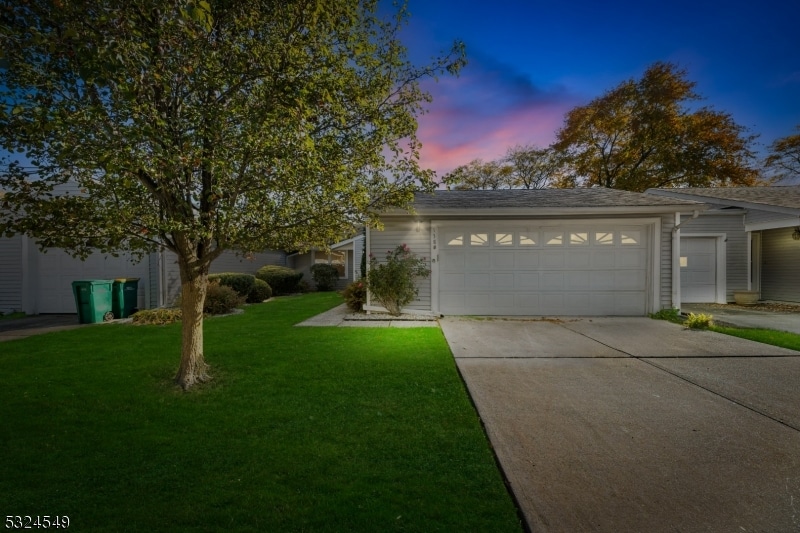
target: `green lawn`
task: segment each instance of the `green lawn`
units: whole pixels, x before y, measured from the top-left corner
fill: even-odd
[[[518,516],[439,328],[296,328],[291,325],[341,302],[337,294],[326,293],[284,298],[246,308],[245,314],[206,320],[206,356],[216,380],[187,395],[170,383],[179,357],[179,326],[98,325],[0,344],[0,509],[3,515],[68,515],[74,531],[521,531]]]
[[[772,345],[800,351],[800,335],[788,332],[767,329],[749,328],[742,328],[719,326],[711,326],[710,330],[722,333]]]

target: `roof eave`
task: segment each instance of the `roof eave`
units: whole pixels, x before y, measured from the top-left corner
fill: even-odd
[[[526,217],[569,216],[627,215],[658,214],[669,214],[696,210],[701,211],[708,209],[707,205],[699,203],[695,205],[683,204],[652,206],[615,206],[593,207],[541,207],[519,208],[416,208],[414,214],[404,210],[394,210],[386,212],[383,216],[404,216],[408,217],[421,216],[428,217],[439,216],[472,217],[477,216],[488,217],[503,216],[501,217],[518,216]]]
[[[800,215],[800,208],[793,208],[773,205],[765,203],[753,202],[716,197],[697,195],[675,191],[671,191],[655,189],[647,190],[647,194],[653,194],[664,197],[670,197],[706,203],[723,204],[746,209],[754,209],[792,215]]]

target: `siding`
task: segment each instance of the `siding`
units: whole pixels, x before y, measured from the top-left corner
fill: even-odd
[[[748,284],[747,274],[748,258],[747,249],[748,245],[747,234],[744,229],[744,215],[705,215],[701,214],[698,218],[686,223],[681,229],[681,237],[688,237],[699,234],[722,233],[726,234],[726,297],[728,301],[733,301],[733,292],[739,290],[747,290]]]
[[[672,229],[675,225],[675,216],[671,214],[661,216],[661,243],[660,257],[654,260],[660,260],[660,309],[668,309],[673,306],[672,297]]]
[[[800,302],[800,284],[797,280],[797,267],[800,263],[800,242],[793,240],[791,236],[792,228],[781,228],[783,229],[767,230],[762,232],[762,259],[761,282],[761,294],[763,299],[796,302]]]
[[[419,232],[417,232],[417,223],[413,220],[395,220],[387,218],[384,222],[384,231],[370,230],[370,246],[371,252],[379,262],[385,262],[386,250],[394,250],[397,246],[405,243],[413,253],[420,257],[426,257],[429,261],[431,256],[430,239],[430,225],[428,221],[419,224]],[[416,284],[419,291],[417,298],[403,309],[431,311],[431,276],[425,279],[417,280]],[[370,305],[381,305],[377,302],[372,301]]]
[[[10,238],[0,237],[0,312],[22,311],[23,303],[23,255],[22,235],[16,235]]]
[[[364,255],[365,239],[362,235],[354,240],[353,270],[353,274],[352,279],[357,280],[361,278],[361,262]]]

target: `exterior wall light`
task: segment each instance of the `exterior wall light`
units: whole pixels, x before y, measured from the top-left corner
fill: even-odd
[[[792,235],[793,240],[798,241],[800,241],[800,227],[796,227],[793,232]]]

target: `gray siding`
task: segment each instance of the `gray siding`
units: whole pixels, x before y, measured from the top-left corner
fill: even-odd
[[[357,280],[361,278],[361,262],[364,255],[365,243],[365,238],[362,236],[355,239],[354,244],[353,267],[353,275],[352,279]]]
[[[211,273],[233,272],[255,274],[258,269],[266,265],[275,265],[286,266],[286,254],[281,251],[270,251],[252,254],[251,256],[245,257],[238,255],[234,252],[230,251],[226,251],[211,264]]]
[[[23,247],[22,242],[23,236],[16,235],[10,238],[0,237],[0,312],[4,313],[23,310]]]
[[[800,302],[800,283],[797,279],[797,265],[800,265],[800,242],[793,240],[791,236],[792,231],[791,227],[782,229],[768,230],[762,232],[762,259],[761,282],[761,294],[763,299],[794,302]]]
[[[426,257],[429,261],[431,256],[430,241],[430,222],[419,223],[420,231],[416,231],[417,223],[411,219],[401,220],[385,219],[383,231],[371,230],[370,237],[370,251],[379,262],[384,262],[388,250],[394,250],[397,246],[405,243],[413,253],[420,257]],[[418,297],[404,309],[431,311],[431,276],[416,282],[419,290]],[[379,302],[372,301],[371,305],[379,305]]]
[[[688,237],[699,234],[725,233],[726,237],[726,297],[728,301],[733,301],[733,291],[747,290],[748,284],[747,274],[748,258],[748,244],[747,235],[744,229],[744,215],[705,215],[701,214],[698,218],[686,223],[681,229],[682,237]]]
[[[656,258],[660,263],[660,300],[659,304],[661,309],[668,309],[673,306],[672,297],[672,229],[675,225],[675,215],[663,215],[661,218],[661,227],[660,258]]]

